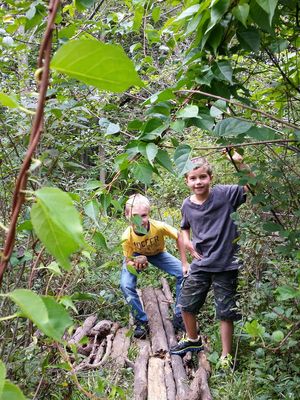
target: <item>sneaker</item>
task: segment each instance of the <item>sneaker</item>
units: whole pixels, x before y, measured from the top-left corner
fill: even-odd
[[[170,354],[177,355],[183,355],[190,351],[194,352],[203,351],[204,347],[200,338],[195,342],[190,340],[186,337],[183,337],[176,346],[172,347],[170,350]]]
[[[173,318],[173,325],[175,332],[181,331],[185,332],[185,326],[181,315],[175,314]]]
[[[148,322],[137,321],[136,324],[136,326],[133,335],[136,338],[142,339],[146,337],[149,330]]]

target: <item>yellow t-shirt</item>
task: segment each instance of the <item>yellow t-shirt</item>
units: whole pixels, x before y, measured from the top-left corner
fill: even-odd
[[[150,228],[147,234],[141,236],[136,234],[131,225],[126,229],[122,236],[122,242],[123,252],[125,257],[131,257],[134,253],[138,253],[146,256],[155,255],[165,250],[165,243],[164,236],[168,236],[176,240],[178,237],[178,230],[175,228],[163,222],[150,219],[149,218]]]

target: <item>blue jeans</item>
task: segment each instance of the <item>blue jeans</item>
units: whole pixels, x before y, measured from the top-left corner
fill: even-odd
[[[121,289],[124,295],[127,302],[131,307],[133,316],[136,321],[144,322],[148,321],[147,315],[145,313],[136,290],[137,282],[137,276],[129,272],[127,268],[125,259],[124,258],[121,276]],[[176,294],[175,315],[181,315],[181,311],[177,304],[181,285],[183,277],[182,269],[182,265],[179,259],[167,252],[162,252],[158,254],[151,256],[147,256],[148,262],[171,275],[176,277]]]

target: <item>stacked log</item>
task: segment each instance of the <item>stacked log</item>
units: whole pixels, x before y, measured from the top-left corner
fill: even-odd
[[[208,384],[208,379],[210,375],[210,368],[204,352],[200,352],[193,355],[190,353],[183,358],[177,355],[170,355],[169,349],[178,343],[174,330],[172,322],[172,312],[171,308],[174,304],[170,289],[165,278],[162,282],[163,289],[155,289],[151,287],[144,288],[141,293],[143,304],[149,320],[150,336],[150,341],[144,341],[144,345],[139,340],[139,355],[136,360],[134,369],[135,373],[134,382],[134,400],[212,400]]]

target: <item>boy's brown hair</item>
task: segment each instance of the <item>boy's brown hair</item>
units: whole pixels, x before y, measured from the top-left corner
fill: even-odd
[[[196,157],[192,159],[191,160],[192,164],[194,165],[192,169],[190,171],[186,172],[184,176],[187,178],[189,173],[193,170],[200,168],[204,168],[210,177],[213,175],[212,167],[211,166],[207,160],[203,157]]]

